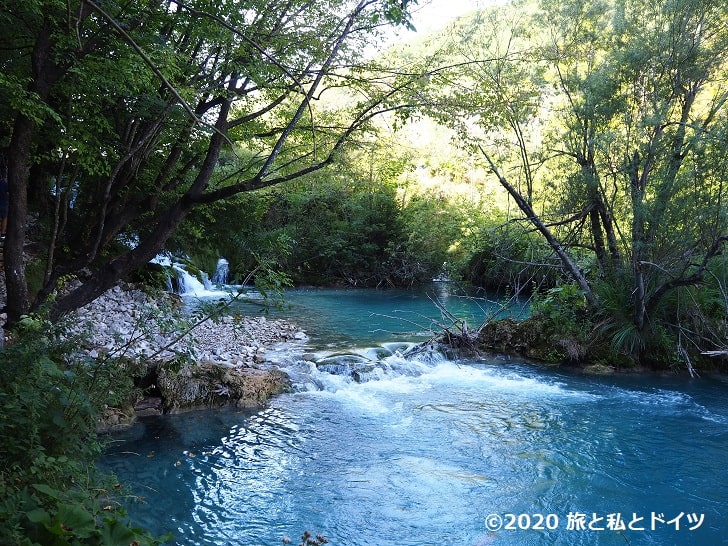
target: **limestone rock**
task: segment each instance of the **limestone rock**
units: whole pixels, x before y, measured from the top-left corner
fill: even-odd
[[[134,423],[136,416],[134,409],[130,406],[123,408],[115,408],[111,407],[107,408],[103,415],[101,415],[97,424],[97,431],[101,433],[105,432],[109,432],[127,427]]]
[[[213,364],[191,365],[187,364],[178,372],[164,367],[158,371],[157,385],[162,395],[166,412],[175,413],[197,408],[212,408],[230,405],[249,408],[262,406],[274,395],[291,390],[291,382],[287,375],[277,368],[235,368]]]

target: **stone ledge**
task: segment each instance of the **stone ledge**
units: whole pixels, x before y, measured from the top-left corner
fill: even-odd
[[[291,391],[292,387],[290,379],[284,372],[274,367],[262,368],[233,368],[212,364],[187,364],[178,373],[163,367],[158,372],[157,386],[162,396],[165,413],[178,413],[199,408],[216,408],[230,405],[240,408],[251,408],[262,407],[272,396]]]

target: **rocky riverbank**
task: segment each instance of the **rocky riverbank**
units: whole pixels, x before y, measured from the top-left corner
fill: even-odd
[[[302,344],[308,337],[290,321],[268,319],[263,316],[224,316],[216,320],[204,317],[189,317],[183,311],[183,303],[179,296],[168,294],[153,298],[135,286],[123,284],[112,289],[68,318],[70,326],[69,335],[80,335],[84,341],[81,351],[99,363],[113,357],[115,362],[138,362],[134,374],[139,394],[123,408],[110,408],[100,424],[101,430],[128,425],[140,416],[232,405],[251,408],[261,406],[272,396],[290,389],[290,381],[287,375],[266,359],[266,351],[281,343]],[[4,303],[4,285],[0,290]]]
[[[308,338],[295,324],[288,321],[246,316],[224,316],[216,320],[205,317],[188,317],[181,311],[183,306],[180,297],[170,294],[154,299],[132,286],[117,286],[76,313],[74,320],[77,329],[90,328],[92,344],[88,349],[90,355],[96,357],[116,352],[116,356],[128,356],[145,363],[146,370],[137,383],[143,394],[126,408],[111,408],[100,427],[104,429],[122,426],[141,416],[231,405],[248,408],[261,407],[272,396],[291,389],[290,381],[287,375],[266,359],[266,351],[279,343],[302,343]]]
[[[144,292],[130,285],[122,285],[113,288],[97,299],[74,313],[72,319],[74,333],[90,332],[91,356],[115,352],[119,355],[165,361],[185,355],[201,364],[231,367],[249,367],[265,362],[266,349],[276,343],[302,341],[307,339],[305,334],[294,324],[288,321],[267,319],[263,316],[223,316],[216,320],[212,318],[196,317],[186,318],[181,312],[183,304],[178,295],[166,294],[156,299],[151,298]]]

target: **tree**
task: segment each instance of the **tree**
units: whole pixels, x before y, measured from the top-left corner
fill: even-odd
[[[619,348],[639,357],[645,352],[651,336],[665,328],[688,337],[697,349],[716,340],[697,339],[680,323],[685,313],[674,308],[661,312],[670,295],[697,284],[719,282],[708,273],[728,241],[723,173],[728,161],[725,134],[728,92],[724,84],[728,60],[727,7],[711,1],[635,2],[631,0],[607,0],[584,3],[545,0],[539,4],[520,4],[521,18],[515,21],[510,8],[483,14],[451,31],[450,56],[440,64],[430,82],[431,104],[437,105],[435,115],[458,129],[464,142],[479,154],[521,210],[525,219],[546,239],[567,273],[599,313],[608,303],[595,288],[606,285],[623,294],[619,301],[628,305],[628,323],[620,325],[630,331]],[[595,267],[587,268],[574,251],[591,253]],[[615,325],[624,309],[611,309],[604,323]],[[483,17],[499,18],[484,25]]]
[[[593,34],[605,17],[609,18],[610,37],[602,48],[582,57],[581,63],[592,65],[580,74],[576,62],[555,61],[560,83],[569,100],[570,138],[564,134],[565,155],[582,168],[580,189],[587,198],[585,204],[595,218],[592,222],[592,241],[602,269],[615,284],[627,282],[631,296],[631,326],[635,335],[630,343],[639,353],[646,348],[646,339],[656,331],[656,324],[661,318],[658,309],[670,291],[704,282],[709,264],[720,254],[728,237],[728,224],[721,210],[725,195],[722,182],[701,172],[726,164],[728,157],[722,144],[728,92],[723,83],[728,62],[728,34],[725,29],[726,7],[712,2],[657,2],[648,4],[621,1],[603,4],[599,14],[573,18],[575,6],[545,5],[550,14],[560,14],[553,21],[577,20],[580,29],[591,28]],[[610,255],[607,261],[602,233],[606,234]],[[559,52],[559,39],[552,41],[552,53]]]
[[[381,78],[378,86],[368,85],[361,52],[387,24],[410,26],[407,8],[417,0],[361,0],[212,2],[205,0],[145,2],[31,1],[22,3],[4,2],[2,14],[3,119],[10,120],[11,132],[6,145],[11,201],[5,257],[9,320],[50,302],[50,316],[56,318],[92,300],[120,279],[155,256],[193,208],[300,177],[332,163],[348,139],[381,112],[394,107],[386,101],[393,91]],[[24,258],[29,217],[40,214],[45,263],[38,293],[31,294]],[[342,108],[334,124],[317,105],[331,89],[361,87],[358,101]],[[76,277],[81,283],[56,298],[50,296],[68,277]]]

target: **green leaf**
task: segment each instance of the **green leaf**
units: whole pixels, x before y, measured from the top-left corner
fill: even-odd
[[[137,539],[137,535],[129,528],[124,525],[117,519],[105,519],[103,528],[101,530],[101,543],[105,546],[127,546],[132,543]]]
[[[62,492],[47,485],[48,484],[39,483],[37,484],[33,484],[33,488],[42,493],[54,499],[59,500],[62,498],[63,494]]]
[[[50,515],[45,509],[40,508],[26,512],[26,516],[29,521],[33,523],[39,523],[45,526],[49,526],[51,520]]]
[[[95,521],[93,516],[80,506],[65,504],[60,504],[57,517],[63,529],[72,533],[75,537],[82,538],[87,538],[91,536],[95,529]]]

